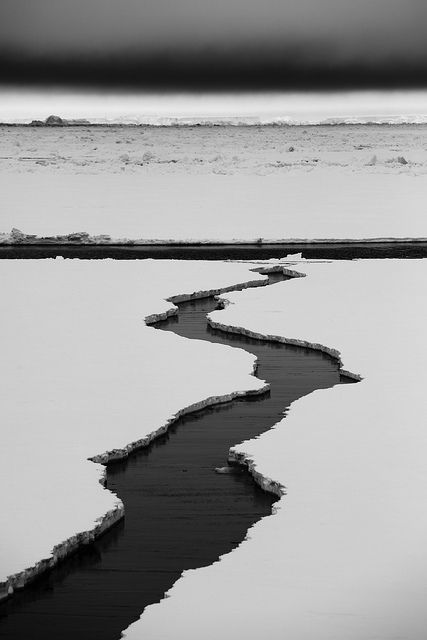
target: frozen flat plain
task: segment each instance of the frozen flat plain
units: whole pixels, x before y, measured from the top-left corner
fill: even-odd
[[[171,242],[277,240],[427,238],[424,205],[427,194],[427,125],[338,125],[326,126],[117,127],[1,127],[0,187],[2,196],[0,216],[0,242],[9,240],[8,234],[14,226],[28,234],[47,236],[85,231],[92,235],[107,234],[116,239]]]
[[[174,295],[227,287],[250,280],[264,280],[263,276],[249,272],[245,265],[205,262],[83,260],[0,260],[2,381],[0,386],[2,413],[2,445],[0,449],[0,482],[3,488],[0,503],[0,597],[17,582],[7,577],[34,567],[40,560],[52,558],[53,547],[79,534],[92,531],[108,511],[122,508],[116,496],[100,485],[104,467],[87,459],[121,448],[152,434],[183,408],[207,399],[264,387],[264,383],[252,375],[254,357],[245,351],[183,338],[148,327],[143,321],[146,316],[171,311],[173,304],[163,299]]]
[[[425,380],[427,303],[424,293],[427,273],[426,260],[365,260],[352,262],[296,263],[293,268],[307,276],[275,285],[222,296],[232,302],[224,310],[211,313],[211,320],[234,330],[279,337],[338,350],[345,369],[364,378],[360,383],[319,390],[293,404],[286,419],[261,437],[234,447],[234,455],[252,462],[256,471],[285,485],[287,494],[279,501],[276,514],[254,525],[242,546],[209,567],[184,573],[162,602],[147,608],[140,620],[125,631],[126,640],[194,640],[224,637],[306,640],[420,640],[427,626],[426,547],[427,448]]]

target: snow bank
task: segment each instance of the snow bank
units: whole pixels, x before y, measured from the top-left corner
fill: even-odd
[[[240,547],[210,567],[186,572],[161,603],[147,608],[140,620],[126,630],[126,639],[215,640],[220,637],[279,640],[389,640],[393,638],[416,640],[424,636],[427,623],[426,601],[427,471],[427,431],[425,427],[426,300],[425,289],[427,262],[419,260],[366,261],[311,264],[302,262],[292,267],[308,276],[268,287],[225,296],[231,303],[222,311],[212,312],[211,318],[234,331],[249,331],[338,350],[345,368],[363,377],[361,382],[318,391],[294,403],[287,417],[267,434],[233,448],[232,457],[253,464],[256,472],[285,486],[287,495],[279,501],[276,514],[256,524]]]
[[[87,459],[92,457],[99,461],[126,455],[131,447],[145,444],[174,417],[193,405],[220,402],[246,390],[261,391],[266,385],[252,375],[255,358],[245,351],[179,337],[172,333],[157,331],[144,323],[144,317],[155,314],[160,317],[174,312],[174,304],[163,299],[178,294],[197,296],[199,291],[223,289],[249,280],[261,283],[264,278],[241,265],[206,262],[142,261],[75,261],[58,259],[34,261],[0,261],[1,311],[0,347],[2,360],[1,402],[2,410],[2,445],[0,449],[0,481],[3,489],[0,501],[0,597],[3,597],[76,547],[87,542],[123,515],[123,504],[101,485],[104,467]]]

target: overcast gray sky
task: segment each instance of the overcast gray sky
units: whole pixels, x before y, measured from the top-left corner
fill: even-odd
[[[252,58],[258,54],[261,59],[266,50],[269,56],[290,56],[294,50],[305,64],[366,64],[376,67],[395,63],[420,64],[427,60],[427,0],[66,0],[0,0],[0,50],[4,56],[80,57],[89,60],[91,56],[148,55],[206,52],[212,57],[217,53],[233,56],[232,52],[250,50]]]

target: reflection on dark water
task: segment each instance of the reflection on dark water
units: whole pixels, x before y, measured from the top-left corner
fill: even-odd
[[[0,637],[4,640],[59,640],[117,640],[122,630],[139,617],[146,606],[160,600],[185,569],[209,565],[234,548],[245,538],[248,528],[262,517],[270,514],[275,497],[262,491],[247,472],[221,475],[214,472],[215,467],[227,465],[228,449],[235,444],[263,433],[280,420],[290,403],[315,389],[330,387],[341,382],[337,364],[327,355],[307,349],[262,341],[212,330],[206,324],[206,314],[217,306],[212,298],[179,304],[179,316],[158,324],[159,328],[193,338],[246,348],[257,356],[259,364],[257,376],[270,382],[270,392],[205,409],[178,420],[167,434],[123,461],[108,465],[107,486],[123,500],[126,506],[126,519],[93,544],[83,549],[23,591],[0,606]],[[273,286],[286,287],[284,282]]]

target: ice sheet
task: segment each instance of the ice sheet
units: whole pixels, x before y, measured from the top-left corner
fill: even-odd
[[[427,128],[423,126],[360,126],[315,127],[174,127],[156,128],[138,127],[2,128],[2,151],[0,159],[0,240],[14,228],[39,236],[86,232],[92,236],[106,234],[115,239],[174,242],[217,241],[241,241],[342,240],[427,238],[425,206],[427,191]]]

